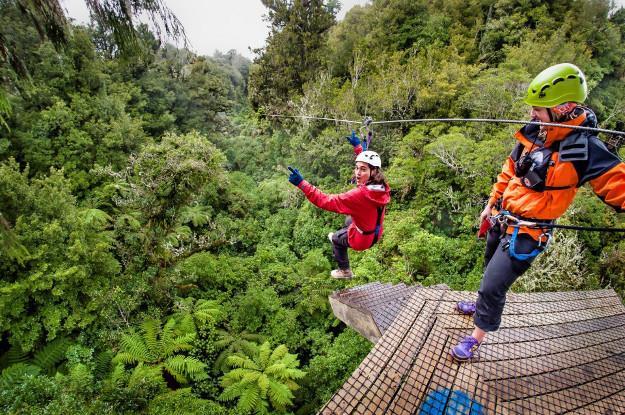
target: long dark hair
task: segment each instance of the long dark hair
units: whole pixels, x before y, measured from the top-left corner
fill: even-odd
[[[368,185],[372,184],[377,185],[382,185],[386,187],[387,183],[384,175],[381,169],[382,168],[374,167],[370,165],[370,175],[369,179],[366,184]]]

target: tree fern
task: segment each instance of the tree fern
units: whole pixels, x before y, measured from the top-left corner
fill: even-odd
[[[259,343],[264,342],[264,337],[261,335],[254,334],[243,331],[239,333],[230,333],[224,330],[218,330],[218,339],[214,344],[216,349],[221,351],[217,357],[214,364],[214,372],[225,371],[228,367],[226,364],[226,359],[230,356],[237,354],[246,355],[253,355]]]
[[[205,225],[209,222],[211,215],[211,208],[208,206],[197,205],[195,206],[188,206],[181,209],[180,214],[180,223],[186,224],[187,223],[192,223],[194,227],[197,227]]]
[[[169,374],[180,384],[185,384],[190,380],[201,380],[207,378],[206,365],[193,357],[184,356],[177,353],[192,349],[192,342],[196,335],[194,325],[179,325],[174,318],[170,318],[162,328],[159,320],[147,319],[141,325],[141,333],[134,332],[123,335],[120,341],[120,350],[113,359],[113,363],[120,363],[128,365],[137,364],[134,370],[138,370],[137,375],[133,370],[133,376],[138,376],[149,369],[153,373],[158,373],[161,378],[163,370]]]
[[[224,389],[223,393],[219,396],[219,400],[232,400],[238,397],[237,409],[245,414],[254,411],[258,413],[265,413],[270,406],[279,411],[284,411],[287,407],[292,405],[293,395],[292,391],[299,387],[295,380],[304,377],[305,373],[297,368],[299,363],[295,355],[289,354],[286,346],[281,345],[272,350],[268,341],[259,346],[255,347],[249,355],[231,355],[226,360],[227,365],[233,369],[225,373],[221,380],[221,384]]]

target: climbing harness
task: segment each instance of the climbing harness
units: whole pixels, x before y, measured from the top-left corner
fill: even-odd
[[[544,230],[538,239],[538,245],[532,252],[525,254],[516,253],[516,242],[520,227],[530,227],[535,228],[535,223],[513,216],[509,211],[503,210],[493,217],[503,226],[509,226],[514,228],[514,229],[509,241],[505,244],[504,249],[506,249],[511,257],[520,261],[524,261],[534,258],[547,249],[548,246],[551,241],[552,235],[550,230]]]
[[[565,229],[581,231],[608,232],[625,232],[625,228],[590,227],[570,225],[559,225],[552,222],[554,221],[544,222],[539,222],[518,217],[505,210],[501,210],[498,214],[492,217],[503,226],[509,226],[514,228],[513,232],[509,241],[506,246],[510,256],[519,260],[526,260],[537,256],[546,249],[551,241],[553,229]],[[538,247],[528,254],[517,254],[515,244],[520,227],[525,227],[531,229],[539,229],[543,230],[538,239]]]
[[[383,214],[385,208],[383,207],[378,207],[377,210],[377,216],[375,229],[370,231],[364,231],[359,228],[355,225],[354,225],[357,231],[363,235],[369,235],[374,234],[374,238],[370,246],[371,247],[377,243],[381,226],[381,222]]]

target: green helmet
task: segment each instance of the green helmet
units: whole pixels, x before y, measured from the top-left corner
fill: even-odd
[[[531,106],[551,108],[567,102],[572,102],[583,103],[587,96],[587,84],[583,72],[575,65],[568,63],[562,63],[550,67],[544,70],[533,79],[528,88],[524,102]]]

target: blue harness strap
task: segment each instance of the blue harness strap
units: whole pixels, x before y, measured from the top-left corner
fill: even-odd
[[[516,253],[515,246],[516,239],[519,231],[519,227],[515,227],[510,240],[508,248],[508,252],[511,257],[520,261],[528,260],[534,258],[544,251],[544,248],[536,248],[531,252],[526,254],[522,254]]]
[[[511,258],[518,259],[516,260],[523,261],[528,260],[534,258],[544,251],[547,247],[549,240],[548,238],[546,245],[542,245],[539,240],[539,247],[535,248],[532,252],[525,254],[521,254],[516,252],[516,241],[519,231],[519,227],[514,225],[514,229],[508,244],[508,252]],[[502,209],[499,213],[498,217],[505,217],[506,215],[515,216],[510,212],[504,209]]]

